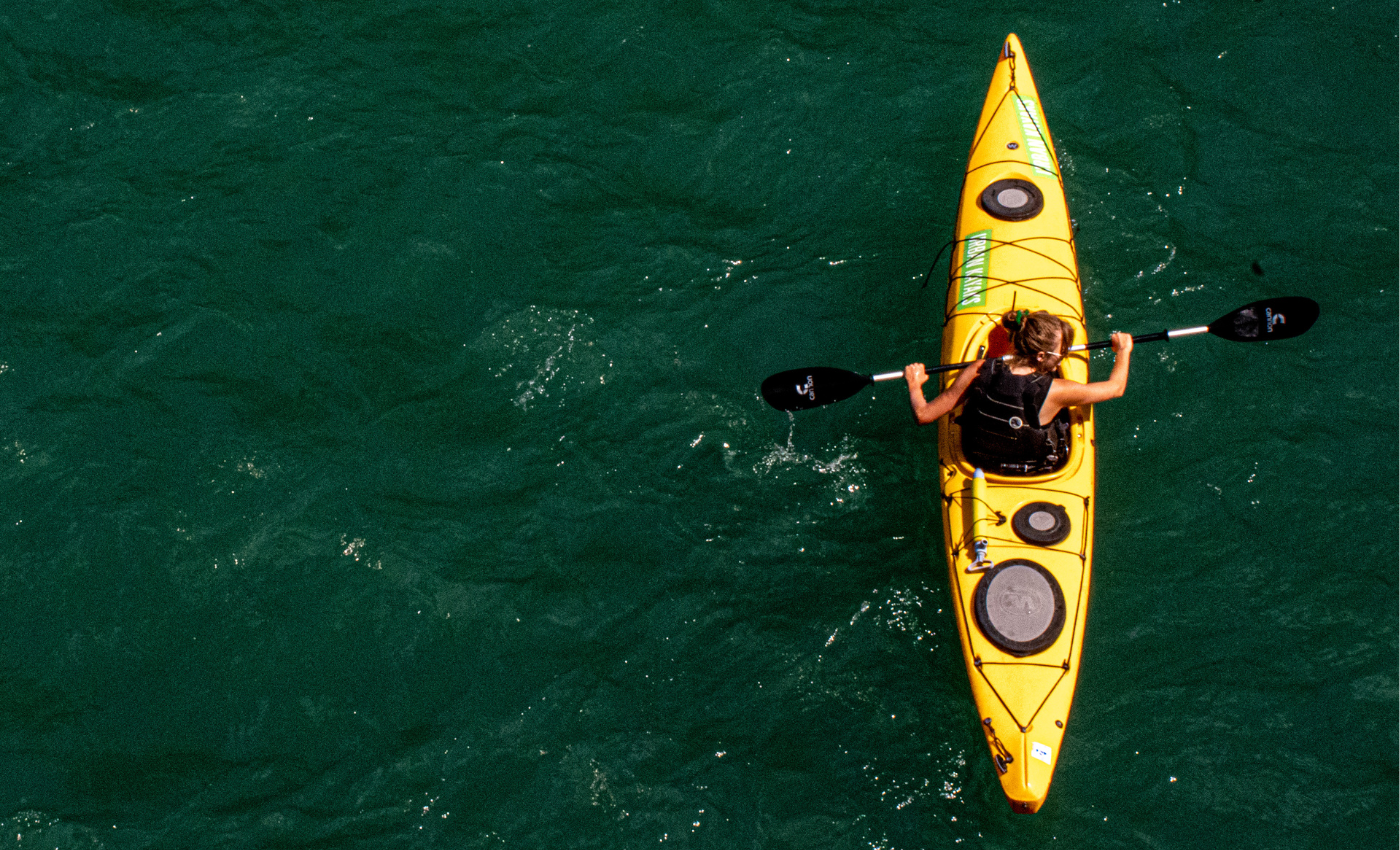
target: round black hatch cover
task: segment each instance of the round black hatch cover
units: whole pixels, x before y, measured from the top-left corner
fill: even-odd
[[[1019,179],[1005,179],[993,182],[981,193],[980,200],[982,208],[995,217],[1009,221],[1022,221],[1036,216],[1043,208],[1043,197],[1039,189],[1031,182]]]
[[[1070,522],[1067,512],[1062,506],[1047,502],[1032,502],[1019,509],[1012,517],[1012,527],[1016,534],[1026,542],[1043,546],[1053,546],[1065,540],[1071,531]]]
[[[1040,652],[1052,645],[1062,630],[1066,615],[1063,594],[1054,576],[1040,564],[1024,559],[1011,559],[1001,563],[985,574],[977,587],[974,598],[974,612],[979,627],[990,641],[1007,653],[1020,657]]]

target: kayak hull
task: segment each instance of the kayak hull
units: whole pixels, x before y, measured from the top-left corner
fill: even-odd
[[[1004,792],[1014,811],[1033,814],[1044,802],[1060,755],[1081,660],[1091,575],[1095,481],[1094,426],[1092,407],[1071,409],[1071,448],[1068,462],[1054,473],[1031,476],[979,474],[963,455],[956,415],[944,418],[939,435],[941,506],[944,536],[956,620],[978,719]],[[1077,342],[1086,341],[1081,284],[1063,181],[1036,87],[1019,40],[1013,33],[1005,40],[977,126],[961,193],[942,336],[942,363],[962,362],[1009,353],[999,319],[1008,309],[1046,310],[1070,322]],[[1035,606],[1045,604],[1044,587],[1058,588],[1052,600],[1059,623],[1027,644],[1015,630],[1041,625]],[[1088,356],[1082,352],[1064,358],[1062,377],[1088,382]],[[1026,525],[1048,526],[1050,517],[1057,525],[1047,536]],[[1008,612],[1012,628],[999,624],[1000,609]],[[1036,585],[1023,594],[1017,576]],[[951,385],[956,373],[943,375],[941,386]]]

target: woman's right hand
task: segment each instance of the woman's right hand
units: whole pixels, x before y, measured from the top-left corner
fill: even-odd
[[[1131,335],[1123,332],[1114,332],[1111,336],[1111,342],[1112,350],[1117,354],[1126,354],[1130,353],[1133,347],[1133,339]]]

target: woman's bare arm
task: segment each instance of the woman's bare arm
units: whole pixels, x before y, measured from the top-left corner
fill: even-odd
[[[1120,397],[1124,394],[1129,377],[1130,355],[1133,345],[1131,335],[1123,333],[1115,333],[1112,337],[1115,362],[1109,378],[1104,381],[1085,384],[1063,379],[1055,379],[1041,409],[1041,423],[1046,424],[1063,408],[1094,403]]]
[[[905,377],[909,390],[911,407],[917,422],[921,424],[931,424],[960,404],[984,361],[978,360],[965,367],[952,384],[931,401],[924,399],[923,384],[931,377],[926,373],[924,363],[915,363],[905,367]]]

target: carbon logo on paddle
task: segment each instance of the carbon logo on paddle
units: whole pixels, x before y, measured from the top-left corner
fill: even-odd
[[[1274,313],[1271,308],[1265,308],[1265,333],[1273,333],[1275,325],[1286,324],[1286,316],[1281,313]]]
[[[959,298],[955,311],[977,306],[984,306],[986,302],[986,285],[988,272],[991,230],[983,230],[968,235],[964,241],[964,256],[960,277]]]
[[[808,374],[805,385],[795,385],[795,391],[798,396],[803,396],[814,402],[816,398],[814,378]]]

